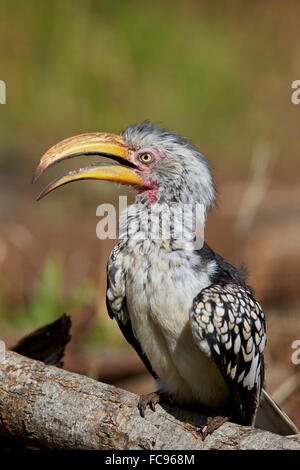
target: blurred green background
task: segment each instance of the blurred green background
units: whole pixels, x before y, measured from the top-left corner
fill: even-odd
[[[136,391],[152,386],[149,379],[113,323],[107,318],[104,299],[105,289],[105,266],[113,241],[100,242],[96,237],[96,206],[102,202],[116,202],[118,193],[111,183],[82,182],[63,188],[37,204],[35,197],[43,185],[66,168],[79,167],[79,162],[65,162],[49,171],[39,182],[31,186],[32,175],[42,153],[59,140],[78,133],[100,130],[118,132],[129,125],[146,119],[157,122],[189,138],[207,157],[213,166],[219,194],[218,208],[210,215],[206,236],[214,248],[233,263],[247,263],[251,281],[266,312],[269,329],[267,378],[271,389],[276,391],[283,382],[298,371],[291,361],[291,342],[299,337],[299,240],[300,230],[299,207],[299,127],[300,107],[291,103],[291,82],[300,78],[299,1],[238,2],[160,1],[74,1],[0,0],[0,42],[1,54],[0,79],[5,81],[7,89],[6,104],[0,106],[0,330],[9,346],[31,329],[53,320],[66,311],[73,315],[73,344],[66,358],[66,368],[98,377]],[[104,375],[102,363],[114,357],[115,376]],[[128,376],[119,378],[120,354],[126,352]],[[286,408],[293,414],[299,403],[299,391],[286,401]]]
[[[159,121],[178,132],[188,136],[209,155],[224,159],[231,165],[244,165],[250,155],[253,143],[260,138],[271,139],[289,159],[296,159],[298,150],[295,118],[299,113],[290,103],[291,81],[297,77],[300,54],[298,23],[299,6],[297,2],[252,2],[251,7],[242,2],[155,1],[150,3],[135,1],[98,1],[74,2],[57,0],[52,2],[1,0],[0,36],[1,42],[1,79],[7,82],[7,105],[1,109],[1,169],[16,167],[14,159],[19,156],[18,167],[28,171],[28,161],[34,164],[40,151],[58,139],[84,130],[105,129],[117,132],[131,123],[146,119]]]

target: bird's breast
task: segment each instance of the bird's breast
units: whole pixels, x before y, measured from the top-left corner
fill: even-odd
[[[154,250],[145,255],[141,250],[131,253],[124,265],[126,282],[126,304],[134,332],[153,368],[160,379],[163,388],[174,395],[179,400],[185,402],[198,401],[210,407],[209,401],[219,400],[219,392],[224,392],[224,382],[215,365],[200,350],[193,339],[189,321],[189,312],[193,299],[202,289],[210,284],[210,267],[200,270],[195,269],[195,260],[180,251],[171,252],[160,249]],[[211,389],[210,398],[207,396]]]

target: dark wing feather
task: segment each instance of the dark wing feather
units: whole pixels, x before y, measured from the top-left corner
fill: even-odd
[[[133,347],[148,370],[155,379],[159,378],[158,377],[152,368],[150,362],[147,357],[142,350],[140,344],[136,338],[134,334],[130,320],[127,321],[127,323],[123,323],[119,317],[114,314],[110,307],[109,300],[106,298],[107,309],[110,317],[115,318],[122,333],[125,338],[129,344]],[[123,308],[125,307],[123,304]]]
[[[225,285],[212,285],[202,290],[194,300],[190,315],[190,319],[194,338],[201,350],[213,358],[220,370],[226,383],[234,398],[240,415],[242,424],[253,426],[260,397],[264,375],[263,353],[266,340],[264,315],[259,304],[253,298],[251,290],[237,284],[229,284]]]
[[[115,318],[125,338],[128,342],[135,350],[153,377],[157,379],[157,375],[153,370],[149,360],[143,351],[134,333],[131,322],[126,310],[125,281],[122,271],[122,262],[121,264],[122,251],[120,245],[116,245],[112,251],[107,267],[107,285],[106,302],[108,313],[111,319]]]

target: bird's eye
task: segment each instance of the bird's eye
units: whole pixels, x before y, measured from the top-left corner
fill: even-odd
[[[139,158],[141,162],[147,164],[151,162],[153,158],[151,154],[147,153],[144,153],[140,155]]]

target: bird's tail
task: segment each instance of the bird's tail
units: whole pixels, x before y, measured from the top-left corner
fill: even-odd
[[[295,434],[299,433],[298,429],[288,416],[286,415],[264,389],[262,389],[260,404],[258,409],[256,418],[255,427],[275,433],[282,435],[288,435]]]

